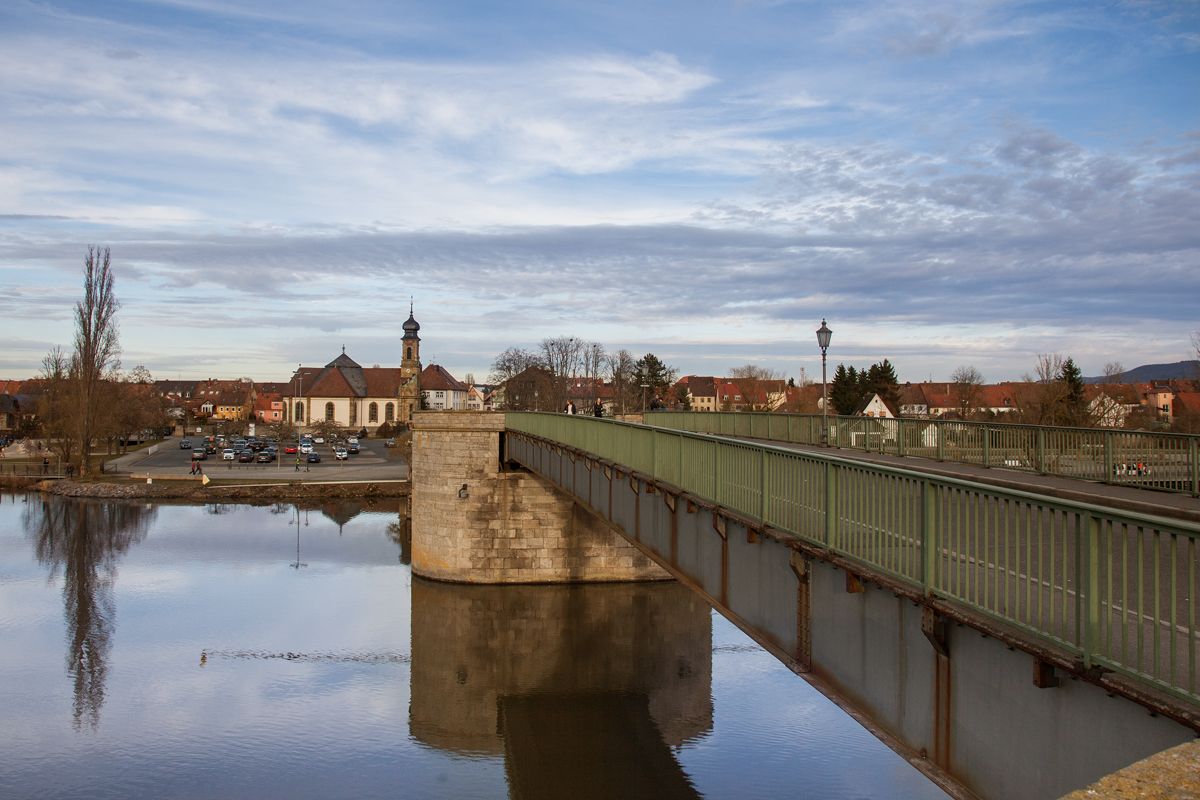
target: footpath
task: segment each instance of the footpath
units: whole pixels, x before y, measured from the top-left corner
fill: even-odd
[[[969,481],[1046,496],[1104,506],[1132,512],[1185,520],[1200,523],[1200,498],[1185,494],[1106,484],[1056,476],[1034,474],[1005,468],[937,461],[918,457],[883,454],[844,449],[743,438],[747,442],[766,443],[783,448],[855,461],[889,466],[921,473]]]

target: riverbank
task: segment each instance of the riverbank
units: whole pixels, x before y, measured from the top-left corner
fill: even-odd
[[[198,481],[130,480],[95,480],[49,479],[19,476],[0,476],[0,488],[43,492],[62,496],[110,499],[180,499],[196,501],[290,501],[353,498],[399,498],[409,495],[408,480],[357,481],[297,481],[283,482],[211,481],[206,487]]]

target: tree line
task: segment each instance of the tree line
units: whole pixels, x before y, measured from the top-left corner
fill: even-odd
[[[660,403],[676,405],[682,400],[671,392],[678,371],[650,352],[637,359],[625,348],[610,353],[600,342],[590,342],[574,336],[544,338],[535,350],[511,347],[498,354],[492,363],[489,382],[505,385],[506,406],[514,410],[561,410],[566,404],[575,384],[582,384],[590,401],[597,401],[600,384],[611,384],[613,410],[619,414],[641,410],[644,402],[649,406],[657,399]],[[590,409],[578,409],[585,413]]]

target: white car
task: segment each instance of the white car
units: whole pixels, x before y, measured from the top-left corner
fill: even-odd
[[[222,459],[228,461],[233,461],[236,457],[236,452],[232,449],[224,449],[222,452]]]
[[[336,448],[334,452],[336,459],[341,460],[346,460],[348,457],[348,451],[343,448]]]
[[[309,454],[313,452],[313,445],[305,443],[300,445],[300,452],[304,454]]]
[[[323,436],[315,436],[312,441],[316,444],[322,444],[326,442]]]
[[[347,438],[347,443],[350,444],[355,444],[355,445],[359,444],[359,440],[358,437],[352,437],[354,436]]]

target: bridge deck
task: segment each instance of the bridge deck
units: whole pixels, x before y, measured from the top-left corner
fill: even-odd
[[[746,437],[728,437],[752,443],[764,443],[801,452],[824,453],[847,459],[908,469],[939,476],[956,478],[1055,497],[1142,513],[1200,522],[1200,499],[1183,494],[1107,484],[1052,475],[1040,475],[1016,470],[952,462],[942,462],[915,456],[900,456],[840,448],[825,448],[776,440],[751,439]]]

